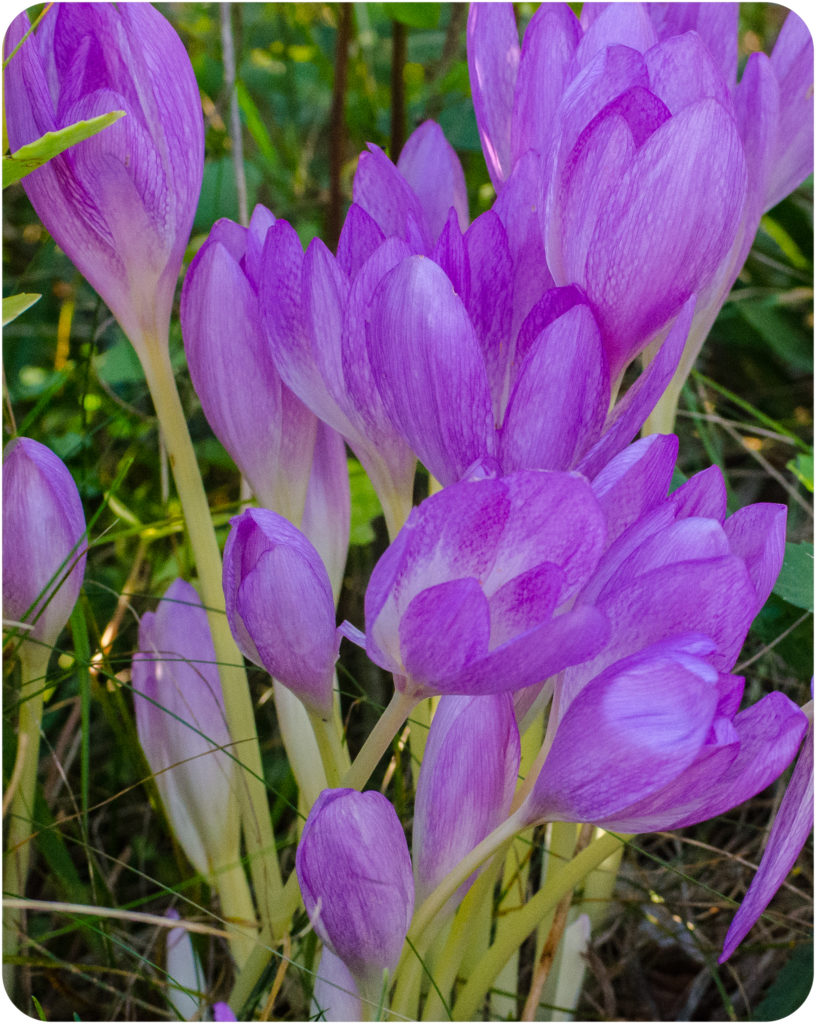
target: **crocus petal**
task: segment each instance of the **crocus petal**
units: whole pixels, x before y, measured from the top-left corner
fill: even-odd
[[[567,469],[574,465],[599,433],[606,417],[609,400],[609,380],[600,333],[594,318],[586,305],[576,305],[542,332],[519,370],[515,386],[510,396],[501,435],[501,460],[505,473],[522,468]]]
[[[646,5],[660,39],[696,31],[704,42],[726,85],[732,90],[736,82],[739,27],[739,6],[728,2],[695,3],[651,3]]]
[[[166,940],[167,945],[166,968],[168,978],[167,999],[179,1020],[187,1020],[200,1019],[201,1007],[200,993],[205,989],[205,982],[200,962],[194,950],[189,932],[184,927],[168,928]],[[164,915],[174,920],[180,919],[178,913],[171,909]]]
[[[682,356],[697,300],[692,296],[683,307],[657,354],[628,389],[622,399],[615,404],[604,425],[602,436],[578,463],[578,470],[591,478],[629,443],[641,427],[670,382]]]
[[[358,203],[352,203],[344,221],[337,247],[337,262],[350,279],[354,277],[365,262],[384,240],[384,234],[373,218]]]
[[[759,868],[736,913],[727,934],[719,962],[727,960],[746,936],[770,901],[793,866],[813,826],[813,781],[814,767],[813,744],[813,725],[811,722],[802,745],[796,765],[770,831]]]
[[[413,687],[433,693],[440,682],[459,672],[462,667],[486,654],[490,635],[490,617],[487,600],[477,581],[473,577],[445,582],[424,589],[410,602],[402,616],[399,626],[400,647],[404,668]],[[439,637],[444,637],[444,643],[439,642]]]
[[[327,569],[336,604],[342,585],[349,543],[350,521],[350,488],[346,450],[342,437],[325,424],[319,421],[301,528],[304,534],[314,546]]]
[[[324,790],[310,812],[296,853],[296,870],[306,910],[318,935],[344,962],[352,974],[363,998],[378,998],[383,969],[395,970],[413,912],[414,892],[411,861],[402,827],[392,805],[377,791],[361,793],[346,789]]]
[[[53,646],[69,618],[79,594],[86,565],[85,518],[77,487],[65,465],[48,447],[28,438],[18,437],[6,446],[2,475],[3,505],[3,593],[4,617],[17,622],[24,620],[34,625],[24,634],[35,642]]]
[[[468,224],[468,202],[463,170],[459,159],[438,124],[432,121],[425,121],[407,139],[398,158],[397,167],[418,198],[424,213],[424,222],[427,226],[430,239],[436,241],[446,221],[451,208],[455,209],[460,229],[464,232]]]
[[[716,101],[707,99],[683,109],[653,133],[640,149],[598,218],[586,265],[586,291],[596,306],[602,328],[609,337],[610,374],[615,380],[646,339],[667,321],[691,295],[707,285],[734,241],[745,198],[746,172],[742,147],[733,122]],[[654,272],[644,276],[646,265]]]
[[[777,149],[773,167],[772,177],[767,189],[765,209],[772,207],[809,175],[813,169],[813,132],[814,58],[813,41],[806,24],[795,12],[789,11],[771,55],[771,63],[780,85],[780,118]]]
[[[412,846],[417,903],[421,902],[459,861],[508,815],[516,783],[520,760],[520,741],[511,697],[505,693],[482,697],[442,697],[435,712],[427,738],[417,785],[413,823]],[[457,893],[457,903],[464,895],[468,882]]]
[[[581,67],[586,66],[595,55],[613,45],[620,44],[644,53],[658,41],[645,4],[637,3],[608,4],[595,19],[594,18],[585,31],[576,55],[576,64]]]
[[[360,155],[353,183],[353,201],[363,208],[374,220],[386,238],[396,236],[411,244],[417,251],[429,253],[434,241],[426,224],[425,212],[419,198],[399,170],[377,146],[369,143],[369,152]]]
[[[182,295],[181,316],[186,354],[193,383],[211,427],[262,502],[297,522],[302,514],[317,425],[314,415],[285,387],[272,360],[262,328],[257,297],[235,258],[219,243],[206,242],[187,271]],[[236,333],[235,323],[242,325]]]
[[[693,30],[680,35],[672,36],[652,48],[645,54],[651,89],[667,106],[673,115],[694,102],[709,97],[714,99],[727,110],[732,110],[732,102],[728,86],[701,37]]]
[[[549,562],[544,562],[508,581],[492,594],[489,600],[490,620],[490,649],[500,646],[517,634],[526,632],[551,616],[560,602],[565,588],[565,574],[561,567]]]
[[[388,414],[432,474],[446,486],[461,478],[470,465],[482,456],[493,454],[493,421],[484,363],[467,313],[443,271],[428,259],[417,256],[405,260],[385,277],[373,301],[368,347],[371,364]]]
[[[546,4],[539,7],[525,30],[516,84],[511,126],[512,156],[514,165],[530,148],[542,153],[550,147],[550,134],[558,103],[569,78],[570,67],[581,36],[580,24],[571,10],[563,4]]]
[[[511,129],[515,87],[520,59],[518,36],[512,4],[493,3],[471,6],[468,18],[467,37],[467,58],[475,113],[486,163],[491,180],[497,192],[512,170]]]
[[[677,662],[670,653],[645,651],[611,667],[595,679],[574,699],[558,725],[554,741],[523,811],[527,822],[550,820],[597,821],[611,817],[615,812],[671,782],[693,761],[710,728],[717,702],[716,673],[703,660]]]
[[[691,477],[670,495],[669,502],[676,510],[678,517],[693,516],[704,516],[715,519],[720,523],[724,522],[727,509],[727,493],[722,473],[718,466],[711,466]]]
[[[762,503],[751,505],[740,509],[726,520],[724,526],[732,552],[744,560],[757,595],[757,607],[761,607],[769,596],[781,568],[785,551],[786,506],[777,504]]]

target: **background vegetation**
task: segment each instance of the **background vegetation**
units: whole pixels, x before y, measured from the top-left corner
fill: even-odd
[[[18,184],[4,193],[4,293],[41,292],[40,302],[5,329],[4,441],[19,433],[44,441],[65,460],[78,484],[94,538],[81,602],[50,663],[53,693],[45,710],[35,860],[27,894],[36,899],[160,913],[175,905],[184,916],[217,926],[204,884],[195,877],[160,816],[148,769],[136,742],[128,680],[139,619],[178,574],[190,578],[193,568],[140,365],[108,311],[43,230]],[[465,4],[232,4],[229,14],[234,42],[248,206],[261,202],[294,224],[304,242],[318,233],[332,246],[349,200],[357,154],[371,141],[395,156],[407,133],[429,116],[439,121],[464,163],[473,217],[492,201],[470,101],[465,51]],[[808,700],[812,663],[812,179],[767,215],[745,270],[713,330],[680,405],[680,468],[688,475],[715,461],[725,474],[731,508],[761,499],[789,505],[788,559],[775,593],[753,627],[741,661],[750,700],[778,688],[800,704]],[[638,837],[626,853],[618,895],[592,947],[579,1019],[776,1019],[800,1003],[810,986],[812,958],[812,852],[809,845],[766,915],[726,966],[715,963],[734,905],[749,884],[783,788],[778,784],[723,818],[675,833]],[[41,1019],[168,1019],[162,930],[123,920],[38,911],[30,915],[21,1006]],[[206,122],[206,165],[191,254],[218,217],[239,218],[239,204],[218,4],[159,4],[187,44],[200,85]],[[214,516],[224,529],[239,500],[239,476],[204,419],[188,378],[177,322],[170,345]],[[353,538],[340,614],[362,626],[362,597],[370,569],[385,546],[385,533],[373,493],[353,465]],[[268,679],[254,676],[266,772],[278,836],[292,832],[294,785],[277,736]],[[314,939],[306,938],[283,974],[276,959],[257,993],[255,1013],[301,1019],[310,990]],[[368,726],[387,691],[378,670],[360,658],[340,677],[353,747]],[[771,48],[786,10],[772,4],[743,4],[739,53]],[[228,995],[232,971],[222,940],[202,934],[195,939],[215,999]],[[7,659],[4,674],[4,780],[11,773],[17,713],[14,664]],[[399,811],[410,807],[411,767],[397,757],[391,792]],[[516,4],[521,23],[537,5]]]

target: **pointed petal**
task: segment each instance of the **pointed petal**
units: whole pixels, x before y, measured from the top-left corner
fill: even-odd
[[[344,221],[337,247],[337,263],[350,279],[354,278],[362,266],[384,240],[383,232],[372,217],[358,203],[352,203]]]
[[[674,435],[652,435],[633,443],[616,456],[593,480],[592,488],[607,519],[607,544],[611,544],[625,529],[667,497],[677,456],[678,440]]]
[[[785,536],[787,509],[783,504],[758,503],[740,509],[726,520],[724,528],[733,553],[744,560],[757,595],[758,608],[762,606],[770,594],[781,568],[785,551]]]
[[[512,170],[511,129],[514,94],[520,59],[520,50],[514,13],[511,4],[495,4],[471,5],[468,18],[467,37],[467,56],[473,102],[485,159],[491,180],[497,193]]]
[[[795,12],[789,11],[771,55],[771,63],[780,85],[780,118],[776,151],[771,182],[768,187],[765,208],[769,208],[777,203],[813,171],[814,44],[807,25]]]
[[[426,225],[424,209],[417,195],[397,168],[377,146],[369,143],[369,152],[360,155],[353,183],[353,197],[355,202],[372,217],[386,238],[396,236],[415,246],[417,251],[425,253],[430,251],[433,240]]]
[[[722,473],[718,466],[712,466],[688,478],[686,482],[670,495],[669,502],[677,511],[678,518],[689,516],[705,516],[723,523],[727,512],[727,493]]]
[[[451,208],[455,209],[460,230],[464,232],[469,222],[467,194],[462,166],[456,154],[438,124],[430,120],[422,123],[407,139],[397,161],[397,168],[415,193],[424,212],[424,221],[427,226],[430,240],[437,239],[446,221]]]
[[[464,307],[443,271],[425,257],[409,257],[386,276],[373,300],[368,347],[372,370],[389,416],[433,475],[446,485],[458,480],[473,462],[483,456],[493,454],[494,432],[486,372],[473,329]]]
[[[592,20],[585,32],[577,51],[576,62],[580,67],[585,67],[595,55],[614,45],[624,45],[645,54],[658,40],[648,14],[647,5],[640,3],[613,3],[604,8],[598,16]]]
[[[733,112],[733,106],[728,86],[698,32],[690,31],[680,35],[671,36],[648,51],[645,56],[649,74],[650,88],[667,106],[673,115],[692,103],[705,98],[714,98],[726,111]]]

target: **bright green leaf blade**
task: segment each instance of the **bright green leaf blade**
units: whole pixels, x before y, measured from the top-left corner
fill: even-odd
[[[796,456],[796,458],[788,462],[786,466],[806,489],[812,493],[814,492],[814,459],[813,454],[805,454],[803,453]]]
[[[116,110],[90,119],[77,122],[57,131],[47,133],[31,143],[24,145],[13,153],[3,157],[3,188],[15,183],[51,159],[70,147],[96,134],[112,124],[124,115],[126,111]]]
[[[15,319],[32,306],[40,299],[41,295],[36,293],[21,293],[15,295],[4,297],[2,307],[2,323],[4,327]]]
[[[794,606],[810,611],[814,610],[813,587],[814,553],[813,543],[787,543],[782,567],[773,592]]]
[[[387,4],[386,11],[393,19],[409,27],[420,29],[432,29],[438,25],[441,9],[441,3],[403,3],[398,2]]]

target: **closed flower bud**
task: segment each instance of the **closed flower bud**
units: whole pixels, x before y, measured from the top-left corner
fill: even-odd
[[[375,1000],[379,996],[383,970],[395,970],[413,912],[414,889],[410,856],[401,824],[390,802],[377,791],[324,790],[309,814],[297,852],[296,869],[306,909],[317,934],[346,965],[357,983],[361,997]]]
[[[139,650],[133,657],[132,676],[137,732],[175,835],[197,872],[209,877],[239,860],[239,817],[234,760],[230,757],[231,739],[226,723],[219,674],[206,613],[193,586],[179,579],[170,586],[155,612],[143,615],[139,631]]]
[[[76,485],[64,464],[49,448],[29,438],[17,438],[7,446],[3,468],[3,598],[5,619],[32,625],[24,636],[44,645],[53,646],[71,614],[83,580],[86,557],[84,514]]]
[[[227,614],[231,629],[241,651],[295,693],[308,709],[324,717],[331,714],[333,671],[339,648],[332,591],[327,571],[314,547],[300,531],[280,515],[265,509],[249,509],[233,521],[225,549],[223,579]]]

